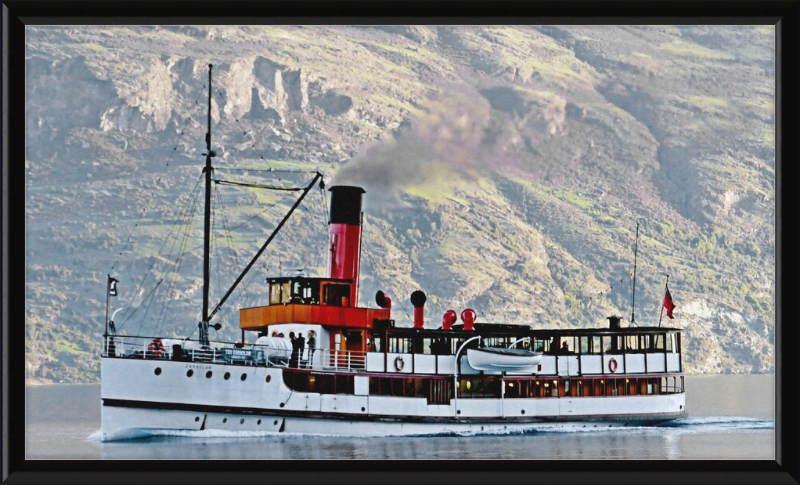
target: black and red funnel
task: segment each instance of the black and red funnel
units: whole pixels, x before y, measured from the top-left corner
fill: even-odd
[[[330,247],[329,262],[329,278],[354,280],[351,287],[350,306],[356,306],[357,299],[360,259],[362,197],[365,192],[364,188],[352,186],[333,186],[328,189],[332,194],[330,207],[329,236]]]

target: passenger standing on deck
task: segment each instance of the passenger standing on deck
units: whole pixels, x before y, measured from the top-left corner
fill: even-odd
[[[294,332],[289,332],[289,338],[291,342],[292,348],[292,352],[290,358],[289,366],[294,368],[298,367],[298,340],[296,337]]]
[[[298,341],[299,359],[299,360],[303,360],[304,351],[306,342],[306,339],[304,338],[302,333],[299,333],[297,340]]]
[[[309,351],[308,354],[308,359],[309,363],[313,365],[312,360],[316,345],[315,332],[314,330],[309,330],[309,337],[307,342]]]

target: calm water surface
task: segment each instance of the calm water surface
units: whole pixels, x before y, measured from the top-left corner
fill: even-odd
[[[774,375],[723,375],[719,376],[686,376],[688,418],[678,420],[666,427],[603,430],[591,429],[577,431],[499,435],[381,438],[328,437],[275,434],[244,436],[218,431],[175,433],[132,440],[102,443],[93,437],[100,429],[100,385],[63,385],[29,386],[26,390],[26,459],[391,459],[763,459],[774,460]]]

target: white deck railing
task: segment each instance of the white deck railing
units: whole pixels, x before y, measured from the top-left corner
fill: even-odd
[[[175,360],[193,362],[276,367],[291,367],[307,369],[347,371],[366,371],[366,352],[354,351],[316,350],[303,349],[303,353],[292,359],[292,350],[253,344],[246,344],[242,346],[228,342],[211,342],[207,348],[202,348],[198,341],[164,338],[129,336],[109,336],[104,339],[102,357],[110,357],[155,360]],[[175,354],[173,345],[180,345],[181,354]]]

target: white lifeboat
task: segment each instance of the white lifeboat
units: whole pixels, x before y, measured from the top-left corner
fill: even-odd
[[[536,352],[524,349],[516,349],[485,347],[481,347],[476,349],[467,349],[467,356],[469,365],[476,370],[493,371],[503,371],[524,372],[532,370],[539,364],[542,358],[542,352]]]

